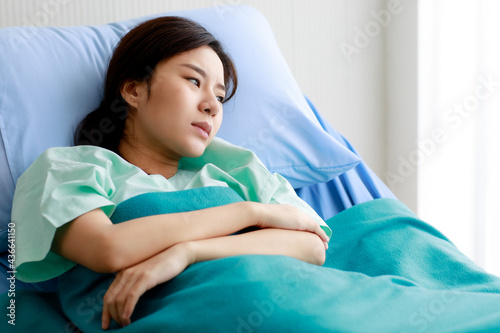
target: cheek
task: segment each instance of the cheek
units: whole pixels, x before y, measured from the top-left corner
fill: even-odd
[[[213,126],[212,133],[213,131],[213,136],[215,136],[220,128],[220,127],[222,123],[223,117],[223,113],[221,110],[213,120]]]
[[[167,91],[160,91],[162,92],[150,95],[150,99],[148,102],[148,112],[150,115],[158,120],[160,120],[167,117],[172,116],[172,110],[176,110],[176,100],[178,96],[175,91],[165,92]]]
[[[161,102],[158,98],[154,98],[149,100],[147,106],[142,110],[140,110],[139,114],[140,120],[144,127],[145,131],[152,135],[156,135],[164,131],[166,126],[171,122],[171,116],[169,116],[169,111],[168,106]]]

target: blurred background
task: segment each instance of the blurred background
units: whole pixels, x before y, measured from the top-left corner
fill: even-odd
[[[51,26],[103,24],[154,13],[214,6],[227,10],[235,5],[244,4],[253,6],[265,15],[272,27],[281,50],[301,88],[331,124],[352,143],[362,157],[395,194],[422,218],[448,236],[464,253],[490,272],[500,275],[500,235],[500,130],[500,22],[494,19],[500,14],[500,1],[488,0],[190,0],[0,0],[0,27],[15,26]]]

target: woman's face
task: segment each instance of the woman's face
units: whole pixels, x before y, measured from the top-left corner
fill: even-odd
[[[136,95],[129,116],[132,121],[132,132],[130,138],[139,146],[161,154],[166,157],[177,160],[183,157],[196,157],[202,154],[219,129],[222,121],[222,104],[225,94],[223,65],[216,53],[208,46],[204,46],[178,55],[157,64],[149,85],[149,99],[147,94],[148,87],[145,82],[136,83]]]

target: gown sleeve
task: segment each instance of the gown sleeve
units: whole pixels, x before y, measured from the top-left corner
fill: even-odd
[[[50,251],[52,242],[56,229],[83,214],[97,208],[101,208],[110,217],[116,205],[109,199],[116,190],[108,169],[113,165],[113,160],[108,156],[111,152],[100,148],[88,146],[79,147],[50,148],[40,155],[18,180],[13,202],[12,219],[16,229],[16,262],[17,278],[25,282],[39,282],[58,276],[76,264]]]

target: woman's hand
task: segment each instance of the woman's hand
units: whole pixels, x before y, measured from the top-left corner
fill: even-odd
[[[326,248],[329,238],[319,224],[309,216],[294,206],[282,204],[257,204],[257,227],[264,228],[273,228],[312,232],[318,235],[325,244]]]
[[[194,258],[187,243],[179,243],[140,263],[118,272],[103,298],[102,329],[108,329],[112,318],[122,327],[131,324],[130,318],[139,299],[145,292],[159,284],[167,281],[173,278],[179,274],[188,266],[193,262]]]

